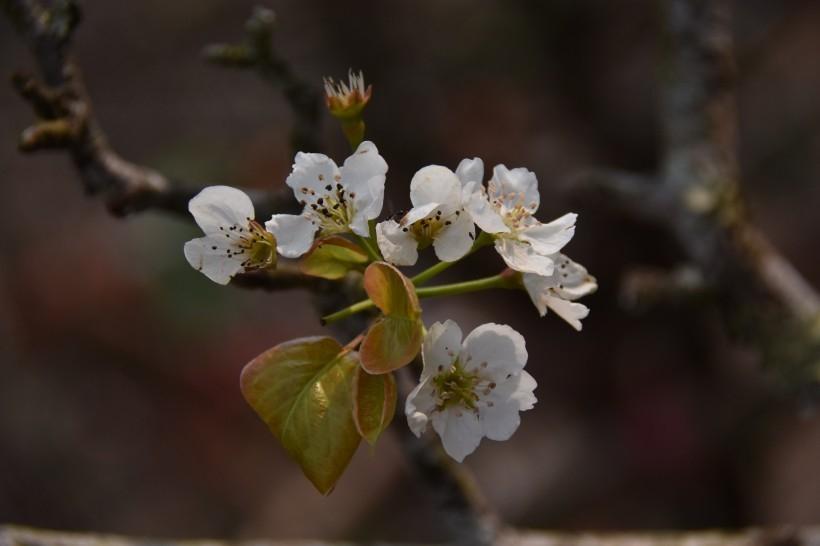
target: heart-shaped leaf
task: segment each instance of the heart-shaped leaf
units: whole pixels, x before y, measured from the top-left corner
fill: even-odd
[[[354,378],[353,386],[354,408],[353,416],[357,429],[361,435],[370,445],[374,445],[381,434],[389,425],[394,416],[397,396],[396,382],[392,373],[377,375],[372,375],[360,368]]]
[[[384,262],[375,262],[366,269],[364,277],[364,288],[370,298],[379,309],[387,316],[401,316],[411,318],[416,318],[420,315],[421,309],[412,282],[393,266]]]
[[[361,267],[368,262],[368,255],[360,246],[340,236],[331,236],[316,240],[308,252],[301,260],[299,266],[301,271],[305,274],[332,280],[340,279],[346,275],[348,271]]]
[[[362,342],[360,349],[360,355],[363,368],[368,372],[374,374],[383,374],[399,368],[409,363],[419,352],[422,340],[421,309],[412,282],[403,275],[393,266],[383,262],[374,262],[366,269],[364,277],[364,287],[370,298],[384,314],[369,329]]]
[[[240,382],[244,397],[301,467],[306,476],[322,494],[329,494],[347,466],[359,443],[360,437],[353,419],[353,379],[359,367],[358,355],[354,352],[345,352],[337,341],[328,337],[310,337],[297,339],[277,345],[254,359],[243,369]]]

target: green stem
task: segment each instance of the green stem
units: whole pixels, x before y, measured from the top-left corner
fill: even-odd
[[[430,280],[458,262],[446,262],[442,261],[423,271],[411,279],[414,285],[419,286]],[[493,240],[492,236],[482,231],[474,242],[470,249],[464,257],[468,256],[485,246],[492,244]]]
[[[456,283],[427,287],[416,288],[416,293],[419,298],[429,298],[462,294],[496,288],[517,289],[519,285],[514,276],[502,273],[494,276]],[[366,299],[334,313],[322,317],[321,321],[324,326],[374,307],[372,300]]]
[[[327,325],[338,321],[353,315],[367,310],[375,306],[371,299],[367,299],[356,303],[346,308],[325,316],[320,319],[322,325]]]
[[[357,234],[356,235],[357,239],[362,245],[365,249],[369,256],[372,261],[381,261],[382,258],[379,252],[373,245],[371,239],[363,237]]]
[[[494,276],[456,283],[427,287],[421,287],[416,289],[416,293],[419,298],[426,298],[456,295],[496,288],[515,288],[517,287],[511,280],[509,276],[501,275]]]

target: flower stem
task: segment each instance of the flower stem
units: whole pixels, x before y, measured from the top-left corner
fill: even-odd
[[[520,287],[514,276],[503,273],[494,276],[456,283],[427,287],[416,288],[416,293],[419,298],[428,298],[462,294],[496,288],[515,289]],[[334,313],[322,317],[321,321],[323,325],[329,324],[375,307],[371,299],[366,299]]]
[[[456,283],[427,287],[421,287],[416,289],[416,293],[419,298],[424,298],[437,297],[462,294],[496,288],[517,288],[517,285],[511,281],[511,277],[499,274],[494,276]]]
[[[419,286],[430,280],[458,262],[446,262],[442,261],[423,271],[411,279],[414,285]],[[481,232],[474,242],[470,249],[464,257],[468,256],[483,247],[492,244],[493,240],[492,236],[485,232]]]
[[[361,244],[365,249],[369,256],[372,261],[381,261],[382,258],[378,250],[374,247],[370,238],[366,238],[356,234],[356,237]]]
[[[325,316],[320,319],[321,325],[327,325],[338,321],[353,315],[367,310],[375,306],[371,299],[367,299],[358,302],[346,308]]]

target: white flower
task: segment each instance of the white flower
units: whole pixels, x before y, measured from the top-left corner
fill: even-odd
[[[597,283],[595,278],[589,274],[584,266],[573,261],[563,254],[559,253],[551,257],[557,266],[551,276],[544,276],[528,273],[523,274],[523,284],[529,295],[542,317],[547,313],[547,308],[551,309],[579,332],[582,328],[581,320],[589,314],[589,309],[584,305],[573,301],[597,291]]]
[[[254,220],[254,207],[249,197],[240,190],[226,186],[212,186],[204,189],[189,202],[189,210],[206,236],[189,241],[184,245],[184,254],[190,265],[200,271],[213,281],[220,284],[227,284],[236,273],[273,266],[276,260],[276,242],[273,236]]]
[[[532,409],[536,401],[533,392],[536,386],[535,380],[523,369],[527,360],[524,338],[509,326],[490,323],[479,326],[462,341],[462,332],[455,322],[449,320],[444,323],[435,323],[425,337],[422,349],[424,366],[419,385],[407,397],[405,411],[410,429],[416,436],[420,436],[430,422],[441,438],[444,449],[451,457],[460,462],[476,449],[483,437],[498,441],[508,440],[520,424],[519,412]]]
[[[360,115],[361,111],[368,103],[372,95],[372,86],[365,86],[363,74],[361,71],[357,74],[350,69],[348,74],[349,84],[343,81],[335,82],[332,78],[324,77],[325,99],[328,108],[334,116],[343,117],[353,117]]]
[[[464,205],[475,223],[484,231],[494,236],[496,249],[510,268],[525,273],[552,275],[554,264],[550,257],[567,244],[574,234],[576,214],[570,213],[544,225],[533,217],[540,203],[537,180],[534,173],[524,168],[509,169],[503,165],[497,165],[494,169],[492,178],[485,189],[481,182],[481,176],[474,177],[472,182],[464,187]]]
[[[444,166],[431,165],[421,169],[413,176],[410,186],[410,196],[413,208],[397,221],[392,219],[379,223],[376,228],[377,241],[384,258],[395,265],[409,266],[415,264],[418,258],[418,249],[427,247],[432,244],[439,260],[450,262],[459,260],[469,251],[473,243],[475,230],[473,222],[462,206],[462,183],[468,181]]]
[[[265,225],[276,237],[279,253],[288,258],[296,258],[308,251],[312,244],[317,231],[323,236],[351,231],[363,237],[369,237],[368,221],[377,218],[382,208],[387,165],[372,142],[366,141],[361,143],[340,169],[328,156],[316,153],[297,153],[292,170],[285,183],[292,188],[297,199],[304,207],[302,215],[275,214]]]

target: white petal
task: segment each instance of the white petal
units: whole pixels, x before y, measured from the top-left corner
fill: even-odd
[[[213,186],[205,188],[198,194],[190,200],[188,208],[197,223],[206,235],[210,235],[220,231],[219,228],[237,225],[246,226],[254,217],[254,207],[249,197],[243,191],[227,186]]]
[[[570,301],[572,297],[565,297],[561,289],[564,285],[560,284],[561,270],[560,265],[552,276],[546,277],[530,274],[523,274],[523,284],[540,315],[544,316],[547,312],[547,308],[551,308],[562,318],[580,332],[582,326],[580,321],[589,314],[589,309],[584,305]],[[570,260],[562,255],[556,255],[557,259]],[[589,281],[582,281],[582,286],[586,286]]]
[[[539,275],[548,276],[552,274],[554,269],[554,263],[551,258],[538,253],[534,249],[531,245],[507,238],[498,238],[495,242],[495,248],[510,268],[523,273],[534,273]]]
[[[456,170],[456,176],[460,179],[463,184],[470,182],[483,183],[484,170],[483,161],[478,157],[471,159],[463,159],[459,164]]]
[[[437,235],[433,243],[436,255],[441,261],[450,262],[456,261],[465,256],[472,246],[474,239],[475,227],[473,221],[467,213],[462,211],[459,215],[451,215],[448,220],[452,222],[450,225],[442,228]]]
[[[520,420],[518,404],[510,400],[499,403],[496,402],[492,407],[481,407],[480,414],[483,432],[486,437],[492,440],[499,441],[505,441],[509,439],[517,429],[520,424]]]
[[[537,179],[534,173],[525,168],[520,168],[508,169],[504,164],[495,166],[493,173],[493,177],[490,184],[498,189],[506,199],[510,199],[510,194],[516,194],[512,199],[513,203],[520,203],[532,213],[537,209],[540,203],[540,199]]]
[[[313,242],[315,233],[319,228],[305,216],[284,214],[275,214],[264,226],[275,236],[277,244],[277,251],[283,256],[290,258],[297,258],[309,250]]]
[[[537,400],[533,393],[537,385],[535,380],[527,371],[523,370],[522,371],[506,380],[499,382],[497,386],[485,400],[487,402],[492,402],[497,406],[509,403],[513,403],[517,410],[522,411],[528,410],[533,408]]]
[[[190,265],[205,275],[211,280],[222,285],[228,284],[232,277],[243,270],[241,263],[245,257],[229,258],[226,253],[233,247],[225,245],[219,237],[203,237],[186,242],[184,246],[184,254]]]
[[[369,229],[369,219],[364,211],[356,210],[353,217],[351,218],[349,226],[351,230],[356,234],[366,238],[370,236]]]
[[[422,351],[423,369],[421,377],[425,379],[439,373],[439,368],[443,371],[447,371],[460,353],[462,341],[462,332],[459,326],[453,320],[448,320],[443,323],[435,322],[428,330],[423,341]]]
[[[490,203],[486,195],[481,190],[481,185],[475,182],[471,182],[464,186],[463,195],[463,201],[464,207],[470,215],[475,224],[484,231],[488,233],[507,233],[511,230],[504,223],[503,219],[500,215]]]
[[[353,199],[357,216],[362,215],[366,221],[377,218],[382,211],[386,174],[388,167],[386,162],[379,153],[375,145],[369,141],[365,141],[360,144],[355,152],[347,158],[341,170],[342,184],[349,195],[355,195]],[[358,235],[367,236],[367,231],[353,229]],[[354,222],[360,226],[361,220]]]
[[[424,205],[415,206],[401,219],[401,223],[406,226],[407,226],[430,215],[441,205],[437,202],[431,202]]]
[[[589,313],[589,308],[582,304],[565,300],[559,297],[548,295],[544,297],[545,304],[574,328],[578,331],[582,331],[582,325],[581,320],[587,317]]]
[[[296,154],[290,175],[286,178],[286,184],[293,189],[296,199],[300,201],[312,201],[318,196],[325,195],[328,191],[325,187],[335,185],[336,179],[340,176],[340,172],[334,161],[323,154],[300,152]],[[310,191],[315,192],[312,199]]]
[[[462,356],[464,360],[466,371],[478,371],[483,377],[491,377],[500,381],[505,379],[509,375],[516,375],[524,368],[528,357],[523,336],[509,326],[492,323],[487,323],[476,328],[465,339],[462,345]]]
[[[595,277],[591,276],[583,265],[573,261],[565,255],[560,253],[551,257],[555,263],[555,270],[552,276],[557,294],[564,299],[575,300],[592,293],[596,291],[598,286]]]
[[[416,207],[434,203],[441,208],[443,215],[449,215],[461,206],[461,198],[462,184],[458,177],[448,168],[436,165],[429,165],[416,172],[410,183],[410,196],[412,204]]]
[[[422,380],[407,397],[405,405],[405,412],[410,430],[418,437],[423,433],[427,426],[429,418],[436,406],[434,387],[426,380]]]
[[[519,238],[531,244],[536,252],[545,255],[555,254],[572,239],[575,229],[575,222],[578,215],[574,213],[569,213],[547,224],[536,223],[531,226],[526,228],[519,233]]]
[[[482,437],[482,427],[478,417],[474,412],[457,408],[451,408],[433,414],[433,427],[442,439],[442,444],[447,454],[458,462],[462,462],[466,456],[472,453],[478,446]]]
[[[522,277],[523,284],[531,300],[536,307],[539,313],[542,318],[547,312],[546,297],[551,289],[555,286],[555,274],[549,276],[545,276],[529,273],[524,273]]]
[[[376,225],[376,235],[379,248],[385,260],[395,265],[402,266],[410,266],[415,264],[418,258],[417,242],[409,232],[404,231],[404,227],[392,219],[380,223]]]

